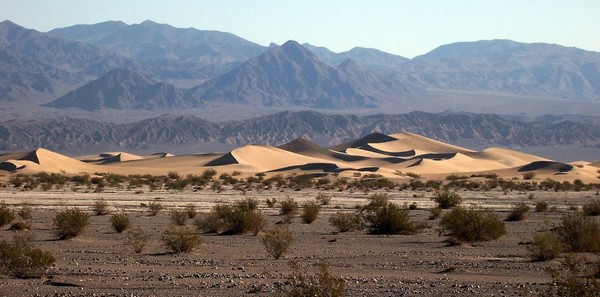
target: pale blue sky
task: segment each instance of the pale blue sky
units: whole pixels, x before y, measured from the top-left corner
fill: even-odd
[[[248,40],[264,45],[274,42],[280,44],[290,39],[326,47],[337,52],[348,50],[355,46],[376,48],[407,57],[423,54],[441,45],[459,41],[472,41],[486,39],[508,39],[524,42],[545,42],[577,47],[600,52],[600,0],[576,0],[572,1],[536,0],[502,1],[468,0],[410,1],[394,0],[364,1],[345,0],[341,1],[314,0],[292,1],[280,0],[214,1],[194,0],[186,1],[146,0],[142,1],[124,0],[89,1],[85,0],[0,0],[0,20],[10,20],[25,27],[43,31],[78,24],[90,24],[110,20],[121,20],[129,24],[138,23],[148,19],[182,28],[192,27],[203,30],[214,30],[230,32]]]

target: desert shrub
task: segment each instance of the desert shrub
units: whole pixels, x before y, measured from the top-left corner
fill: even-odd
[[[8,206],[4,201],[0,203],[0,227],[10,223],[11,222],[15,219],[15,217],[14,213]]]
[[[291,214],[292,215],[296,213],[297,213],[299,206],[297,202],[292,198],[288,196],[285,200],[280,202],[280,214],[285,215]]]
[[[389,202],[383,206],[371,207],[364,209],[363,213],[363,217],[371,234],[412,234],[416,233],[425,227],[424,225],[411,222],[409,218],[409,210],[406,208],[401,208],[393,203]]]
[[[236,202],[236,208],[242,211],[246,211],[257,210],[258,208],[258,204],[259,204],[257,200],[253,198],[249,197],[248,197],[244,199]]]
[[[366,207],[367,208],[375,208],[385,206],[389,201],[389,196],[385,193],[375,193],[368,198],[368,203]]]
[[[508,215],[506,219],[508,221],[520,221],[525,220],[528,216],[530,209],[530,207],[526,204],[524,202],[520,202],[513,206],[511,211]]]
[[[452,192],[445,190],[443,191],[437,191],[432,198],[434,202],[438,203],[439,208],[444,209],[448,209],[457,206],[461,204],[462,200],[461,196],[456,192]]]
[[[266,221],[263,216],[261,212],[254,210],[244,212],[243,221],[243,232],[251,232],[255,237],[262,230],[263,230],[266,225]]]
[[[311,276],[305,271],[301,270],[298,263],[294,261],[289,263],[292,268],[293,272],[288,279],[287,285],[290,287],[284,296],[291,297],[319,296],[338,297],[345,296],[345,285],[342,278],[331,275],[328,264],[324,261],[320,262],[319,267],[319,271],[315,276]]]
[[[170,217],[172,222],[177,225],[181,226],[185,225],[188,215],[186,211],[185,210],[173,209],[170,213]]]
[[[18,210],[17,215],[23,219],[24,220],[31,220],[33,211],[32,207],[26,204],[22,204],[20,209]]]
[[[487,241],[498,238],[506,234],[505,225],[491,210],[485,210],[472,207],[468,209],[461,207],[456,207],[442,218],[440,222],[440,234],[444,234],[450,236],[458,242],[468,242],[472,243],[480,241]]]
[[[188,218],[192,219],[196,217],[197,213],[197,211],[195,205],[191,203],[190,203],[186,205],[185,210],[187,214]]]
[[[87,226],[89,222],[89,218],[88,214],[76,207],[74,208],[70,208],[60,211],[55,214],[53,221],[53,225],[56,229],[55,232],[57,236],[61,239],[66,239],[78,236],[84,231]]]
[[[155,216],[164,208],[162,204],[157,202],[149,202],[147,205],[148,208],[151,216]]]
[[[267,253],[277,260],[283,255],[288,252],[290,248],[293,241],[293,237],[291,233],[287,227],[278,226],[267,231],[261,239],[261,241],[267,251]]]
[[[417,210],[418,208],[417,204],[418,203],[414,202],[408,206],[408,209],[411,210]]]
[[[534,261],[546,261],[551,260],[559,256],[562,251],[564,250],[564,246],[560,238],[554,233],[543,233],[541,234],[535,234],[533,237],[533,241],[527,248],[529,254]]]
[[[269,208],[274,208],[276,203],[277,203],[277,199],[275,198],[272,199],[266,198],[266,203]]]
[[[105,215],[109,213],[108,207],[108,203],[102,198],[101,199],[95,200],[93,207],[92,207],[95,214],[101,216],[101,215]]]
[[[315,199],[322,205],[329,205],[331,201],[332,197],[329,195],[322,193],[318,193]]]
[[[595,199],[591,201],[590,202],[583,205],[583,213],[589,216],[599,216],[600,214],[600,199]]]
[[[548,203],[544,201],[538,201],[535,206],[535,211],[538,212],[546,212],[548,209]]]
[[[14,234],[12,242],[4,240],[0,241],[0,267],[8,274],[20,278],[32,278],[42,276],[47,269],[55,262],[55,259],[50,252],[36,248],[31,245],[31,237],[27,234],[18,232]]]
[[[315,201],[307,201],[303,203],[303,210],[301,216],[303,222],[307,224],[314,222],[317,218],[320,211],[320,205]]]
[[[350,213],[338,212],[329,217],[329,223],[339,231],[337,232],[348,232],[356,230],[360,228],[361,220],[360,214],[356,213]]]
[[[533,172],[527,172],[522,175],[524,180],[530,180],[534,178],[535,177],[535,173]]]
[[[174,253],[187,253],[192,251],[196,246],[201,244],[202,240],[200,236],[193,230],[188,229],[187,227],[175,226],[171,226],[162,233],[161,240],[163,242],[164,246]]]
[[[116,213],[112,214],[110,218],[110,222],[113,228],[117,233],[121,233],[128,229],[130,225],[130,221],[129,217],[126,213],[122,212],[118,213]]]
[[[431,208],[430,211],[430,215],[428,219],[431,220],[432,220],[436,219],[440,217],[442,213],[442,209],[438,207],[434,208]]]
[[[581,257],[567,256],[561,262],[559,268],[548,268],[547,271],[551,274],[553,286],[546,292],[544,292],[544,296],[577,297],[597,296],[600,291],[600,280],[598,279],[598,275],[594,275],[594,268],[597,274],[598,267],[594,267],[586,262],[585,258]]]
[[[30,222],[22,221],[21,222],[17,222],[11,225],[9,228],[10,231],[16,231],[31,230],[31,224]]]
[[[224,227],[224,223],[220,219],[218,214],[214,212],[214,207],[212,211],[195,219],[194,223],[197,228],[202,232],[207,233],[218,233],[222,231]]]
[[[255,236],[263,229],[266,224],[264,217],[261,212],[256,209],[250,209],[246,203],[237,203],[234,205],[216,205],[211,209],[210,213],[196,220],[196,226],[204,232],[211,233],[217,233],[222,232],[225,234],[240,234],[248,232],[252,232]]]
[[[141,253],[151,237],[151,234],[147,231],[144,230],[139,226],[129,231],[128,230],[127,238],[127,242],[128,246],[130,246],[135,253]]]
[[[563,216],[561,224],[557,230],[558,234],[569,251],[576,252],[600,252],[600,225],[592,218],[579,213],[576,213]]]

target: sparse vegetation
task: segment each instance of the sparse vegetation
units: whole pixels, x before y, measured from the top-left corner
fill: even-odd
[[[290,262],[293,272],[291,276],[288,279],[287,285],[290,287],[284,296],[291,297],[325,296],[330,297],[340,297],[345,295],[345,285],[342,278],[331,275],[328,264],[324,261],[319,262],[319,272],[314,276],[308,275],[306,271],[302,271],[298,263],[296,262]]]
[[[323,193],[319,193],[316,197],[316,201],[320,203],[322,205],[329,205],[331,201],[332,197],[329,195]]]
[[[317,218],[321,208],[319,204],[315,201],[305,201],[302,206],[303,210],[301,216],[303,222],[307,224],[314,222]]]
[[[89,223],[89,215],[83,211],[76,207],[63,210],[56,213],[53,222],[53,227],[54,225],[56,235],[61,239],[68,239],[80,235],[85,229]]]
[[[158,202],[149,202],[147,205],[148,208],[151,216],[156,216],[164,208],[162,204]]]
[[[558,234],[569,251],[574,252],[600,252],[600,224],[592,218],[579,213],[576,213],[563,216],[561,226],[557,229]]]
[[[128,215],[126,213],[122,212],[118,212],[111,215],[110,220],[110,222],[113,228],[117,233],[121,233],[128,229],[130,225],[130,219]]]
[[[559,256],[562,251],[564,250],[564,246],[560,238],[554,233],[543,233],[541,234],[535,234],[533,237],[533,241],[527,248],[528,251],[533,261],[548,261],[553,259]]]
[[[10,223],[15,219],[15,217],[14,213],[3,200],[0,204],[0,227]]]
[[[151,237],[151,234],[147,231],[146,231],[139,226],[129,231],[128,230],[127,239],[127,243],[135,253],[140,253],[144,250],[143,249],[147,244]]]
[[[437,207],[436,208],[432,208],[430,209],[430,213],[429,220],[433,220],[439,218],[441,215],[443,211],[441,208]]]
[[[14,234],[12,242],[4,240],[0,241],[0,266],[4,272],[18,278],[34,278],[41,277],[45,272],[55,261],[55,259],[50,252],[36,248],[31,245],[31,235],[26,233],[18,232]]]
[[[288,252],[293,242],[293,237],[291,233],[287,227],[276,226],[272,229],[268,230],[261,239],[261,241],[270,256],[277,260],[283,255]]]
[[[534,178],[535,177],[535,173],[533,172],[527,172],[522,175],[522,176],[524,180],[530,180]]]
[[[217,233],[222,232],[225,234],[240,234],[250,232],[256,235],[263,229],[266,224],[264,217],[258,209],[258,204],[254,198],[247,198],[239,201],[234,205],[215,205],[209,214],[203,216],[195,221],[196,226],[203,232],[212,233]]]
[[[538,201],[535,206],[535,211],[538,212],[546,212],[548,209],[548,203],[544,201]]]
[[[178,209],[173,209],[172,211],[171,209],[170,215],[171,221],[176,225],[182,226],[185,225],[188,215],[187,211]]]
[[[600,199],[597,198],[583,205],[583,213],[589,216],[600,216]]]
[[[269,208],[274,208],[276,203],[277,203],[277,199],[275,198],[272,199],[266,198],[266,203]]]
[[[439,232],[446,235],[450,236],[458,242],[465,242],[474,243],[480,241],[487,241],[498,238],[506,234],[505,225],[491,210],[485,210],[472,207],[470,208],[456,207],[444,216],[439,223],[440,227]]]
[[[530,206],[523,202],[520,202],[513,206],[511,211],[508,215],[506,219],[508,221],[520,221],[525,220],[528,216],[530,210]]]
[[[20,219],[27,220],[31,220],[33,216],[33,211],[32,207],[27,204],[23,203],[22,205],[21,203],[21,208],[18,210],[17,215],[22,218]]]
[[[424,224],[417,224],[410,221],[408,208],[402,208],[391,202],[381,205],[382,201],[377,201],[372,204],[367,205],[363,210],[363,217],[371,234],[414,234],[426,227]]]
[[[444,209],[448,209],[460,205],[462,201],[462,198],[458,193],[445,190],[441,191],[437,191],[432,198],[434,202],[438,203],[439,208]]]
[[[292,198],[287,196],[285,200],[280,202],[280,214],[285,215],[289,215],[289,214],[293,215],[297,213],[299,206],[297,202]]]
[[[93,210],[95,214],[99,216],[109,214],[108,203],[102,198],[94,201]]]
[[[360,228],[361,220],[360,214],[355,213],[338,212],[329,217],[329,221],[330,225],[336,228],[340,232],[348,232],[356,230]]]
[[[597,296],[600,291],[600,281],[598,273],[598,263],[595,264],[596,267],[586,262],[585,257],[567,256],[561,261],[559,268],[548,268],[547,271],[551,274],[554,285],[546,292],[544,292],[544,296],[588,297]]]
[[[188,227],[178,226],[171,226],[162,233],[161,240],[165,246],[173,253],[188,253],[192,251],[195,247],[201,244],[202,240],[199,234],[198,234],[192,230],[188,229]]]

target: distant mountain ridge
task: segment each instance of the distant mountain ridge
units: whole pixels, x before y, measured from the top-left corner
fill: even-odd
[[[218,123],[209,122],[193,116],[182,116],[166,115],[133,123],[115,124],[65,117],[32,121],[15,120],[0,122],[0,150],[11,151],[33,149],[41,147],[59,151],[71,151],[132,150],[157,151],[182,146],[199,151],[206,145],[239,146],[254,143],[280,145],[300,137],[325,146],[337,145],[375,132],[390,134],[404,131],[416,133],[438,140],[450,143],[466,140],[494,146],[539,146],[560,145],[599,146],[600,126],[599,122],[548,121],[544,119],[532,121],[511,120],[495,115],[488,114],[411,112],[407,114],[359,116],[347,115],[328,115],[312,111],[292,112],[288,111],[241,121]]]

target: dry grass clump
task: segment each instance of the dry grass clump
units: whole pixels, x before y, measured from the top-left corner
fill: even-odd
[[[532,209],[526,203],[522,202],[520,202],[513,206],[511,211],[508,215],[506,219],[508,221],[520,221],[524,220],[528,217],[530,209]]]
[[[533,237],[533,241],[527,248],[528,252],[531,257],[533,261],[548,261],[553,259],[559,256],[564,250],[564,245],[561,241],[561,238],[554,233],[544,233],[540,234],[535,234]]]
[[[323,193],[319,193],[316,198],[315,198],[317,202],[318,202],[322,205],[329,205],[331,201],[332,198],[331,195],[328,195]]]
[[[149,202],[147,206],[149,210],[151,216],[155,216],[164,208],[163,205],[157,202]]]
[[[302,221],[307,224],[314,222],[317,218],[320,211],[321,206],[315,201],[305,201],[302,206],[303,210],[301,216]]]
[[[538,201],[535,206],[535,211],[538,212],[544,212],[548,211],[548,203],[544,201]]]
[[[125,213],[123,212],[119,212],[121,213],[116,213],[112,214],[110,218],[110,222],[113,228],[117,233],[121,233],[128,229],[130,226],[130,220],[129,216]]]
[[[440,234],[444,234],[450,236],[455,240],[459,242],[468,242],[473,243],[481,241],[487,241],[498,238],[506,234],[505,224],[490,210],[480,209],[472,207],[470,208],[456,207],[442,218],[440,222]]]
[[[441,191],[437,191],[432,198],[434,202],[438,203],[439,208],[444,209],[448,209],[460,205],[462,201],[462,197],[456,192],[454,191],[452,192],[445,190]]]
[[[592,218],[579,213],[562,216],[562,222],[557,231],[558,234],[569,251],[574,252],[600,252],[600,224]]]
[[[185,210],[187,214],[188,218],[193,219],[197,216],[197,212],[196,207],[194,204],[190,203],[185,206]]]
[[[93,207],[92,207],[95,214],[99,216],[108,214],[109,213],[108,204],[104,199],[105,198],[103,198],[95,200]]]
[[[270,256],[277,260],[283,255],[288,252],[293,242],[293,237],[291,233],[287,227],[276,226],[272,229],[267,231],[261,239],[261,241]]]
[[[170,217],[172,222],[176,225],[181,226],[185,225],[186,221],[188,217],[188,213],[184,210],[174,209],[170,212]]]
[[[294,214],[298,212],[299,206],[297,202],[292,198],[288,196],[285,200],[280,202],[280,214],[285,215]]]
[[[135,253],[140,253],[144,250],[143,249],[147,244],[151,237],[151,236],[150,232],[144,230],[140,227],[139,226],[129,231],[128,230],[127,238],[126,243],[127,241],[128,246],[130,246]]]
[[[33,216],[33,211],[32,207],[27,204],[23,203],[22,205],[21,203],[21,208],[17,211],[17,215],[23,219],[24,220],[31,220]]]
[[[428,219],[431,220],[432,220],[436,219],[440,217],[443,211],[441,208],[437,207],[435,208],[431,208],[430,211],[430,215]]]
[[[272,199],[266,198],[266,203],[269,208],[274,208],[276,203],[277,203],[277,199],[275,198]]]
[[[12,242],[4,240],[0,241],[0,266],[6,274],[19,278],[36,278],[41,277],[44,273],[55,261],[55,259],[50,252],[31,246],[31,235],[24,233],[18,232],[14,234]]]
[[[89,223],[89,215],[83,211],[76,207],[66,209],[55,214],[53,221],[53,225],[56,229],[55,232],[59,239],[66,239],[78,236],[83,232]]]
[[[202,240],[199,234],[198,234],[193,230],[188,229],[187,227],[175,226],[171,226],[162,233],[161,240],[165,246],[173,253],[188,253],[192,251],[196,246],[201,244]]]
[[[336,228],[340,232],[348,232],[356,230],[360,228],[361,220],[360,214],[356,213],[346,213],[341,211],[336,213],[329,217],[329,221],[330,225]]]
[[[319,271],[315,276],[308,275],[306,271],[301,270],[299,264],[293,261],[289,263],[292,268],[293,272],[288,279],[287,285],[290,287],[284,296],[291,297],[317,296],[340,297],[345,295],[345,285],[342,278],[334,276],[330,273],[328,264],[324,261],[319,263]]]
[[[600,216],[600,199],[595,199],[591,201],[590,202],[583,205],[583,213],[589,216]]]
[[[15,219],[15,217],[14,213],[3,200],[0,204],[0,227],[10,223],[11,222]]]

